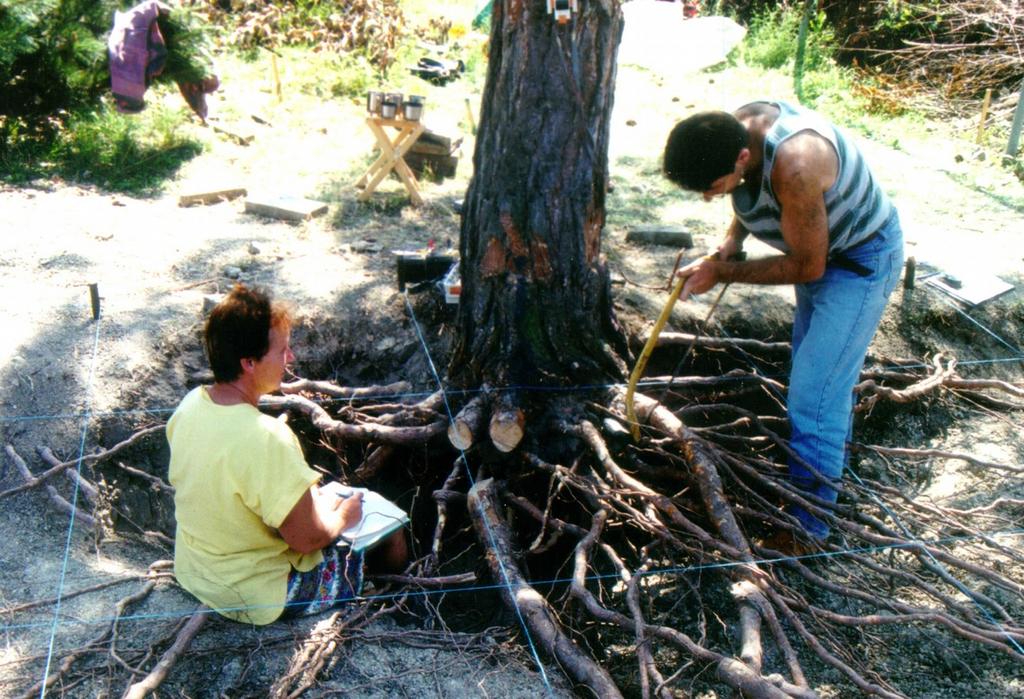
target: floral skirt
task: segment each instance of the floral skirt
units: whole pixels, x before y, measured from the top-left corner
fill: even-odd
[[[288,578],[285,608],[281,618],[291,618],[316,614],[350,600],[357,596],[361,591],[363,582],[363,551],[354,552],[347,548],[330,546],[322,550],[324,559],[322,563],[307,572],[291,571]]]

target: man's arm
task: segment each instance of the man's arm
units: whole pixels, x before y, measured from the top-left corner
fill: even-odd
[[[343,499],[330,492],[323,492],[314,484],[304,493],[279,527],[279,532],[289,547],[301,553],[310,553],[333,543],[343,531],[358,523],[362,516],[362,493],[358,491]]]
[[[781,207],[781,228],[783,237],[790,249],[788,253],[750,261],[732,262],[710,258],[697,261],[679,272],[687,279],[682,296],[683,301],[691,293],[702,293],[720,282],[740,282],[760,284],[783,284],[804,283],[820,278],[824,273],[828,249],[828,225],[823,193],[834,183],[838,170],[838,160],[832,147],[824,138],[812,133],[798,134],[785,142],[778,152],[772,176],[772,186]]]
[[[744,228],[739,219],[734,216],[728,228],[725,236],[717,251],[718,260],[727,261],[737,254],[742,251],[743,243],[749,232]]]

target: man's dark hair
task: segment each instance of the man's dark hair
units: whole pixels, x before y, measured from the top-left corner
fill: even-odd
[[[733,115],[725,112],[714,111],[698,113],[678,123],[668,137],[663,156],[663,173],[671,181],[686,190],[702,192],[710,188],[715,180],[733,171],[737,159],[741,150],[748,146],[748,131]]]
[[[204,329],[204,346],[216,382],[229,382],[238,378],[242,371],[241,359],[258,359],[264,356],[269,348],[269,336],[271,328],[290,325],[291,319],[290,313],[284,305],[272,302],[268,294],[260,289],[253,290],[239,283],[211,312]]]

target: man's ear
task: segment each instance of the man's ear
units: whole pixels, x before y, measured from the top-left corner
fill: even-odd
[[[736,165],[739,171],[744,172],[751,157],[751,152],[749,148],[742,148],[737,157]]]
[[[251,372],[254,368],[255,364],[255,360],[251,358],[242,358],[240,361],[241,368],[243,373]]]

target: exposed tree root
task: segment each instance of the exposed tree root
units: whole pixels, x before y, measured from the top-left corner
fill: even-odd
[[[396,445],[409,445],[423,443],[446,430],[446,421],[438,414],[435,420],[425,425],[396,426],[367,421],[360,424],[355,424],[334,419],[328,413],[325,408],[305,396],[294,394],[279,397],[275,396],[265,397],[260,404],[267,407],[296,411],[308,417],[315,427],[325,434],[340,440],[348,440]],[[424,403],[432,402],[429,397]]]
[[[114,613],[114,618],[100,634],[89,641],[83,646],[64,655],[58,668],[43,680],[30,687],[21,695],[22,699],[28,699],[32,697],[39,696],[49,688],[60,682],[71,669],[75,662],[98,647],[109,644],[111,648],[116,641],[116,634],[117,622],[129,606],[146,598],[156,586],[156,581],[149,581],[139,590],[123,598],[116,603]]]
[[[468,507],[479,537],[484,543],[489,566],[495,578],[504,583],[503,594],[508,604],[520,613],[534,641],[559,663],[573,679],[589,688],[596,696],[613,698],[622,696],[608,673],[566,635],[549,604],[526,580],[516,564],[508,526],[498,511],[498,501],[495,482],[491,479],[482,479],[469,491]]]
[[[108,449],[84,456],[80,461],[82,465],[90,464],[109,459],[125,449],[136,444],[152,434],[164,432],[165,426],[161,424],[139,430],[126,439]],[[23,485],[0,493],[0,499],[38,486],[59,473],[73,467],[80,463],[78,459],[57,463],[48,470],[36,476],[29,477]]]
[[[87,513],[83,508],[75,507],[53,486],[45,483],[44,477],[34,477],[24,460],[14,449],[12,445],[6,445],[5,452],[20,474],[25,481],[24,486],[7,491],[3,494],[11,494],[42,485],[52,505],[60,512],[69,517],[73,515],[78,522],[88,530],[96,529],[96,521],[95,517]],[[59,471],[50,470],[56,473],[66,470],[62,467]]]
[[[411,445],[429,448],[432,462],[451,464],[447,471],[432,469],[422,488],[432,494],[437,516],[418,545],[425,553],[404,575],[374,577],[375,582],[450,593],[478,579],[462,562],[472,532],[505,604],[515,613],[542,654],[596,696],[674,697],[709,668],[720,682],[745,697],[815,697],[811,679],[829,666],[862,695],[901,697],[907,692],[875,670],[864,648],[911,624],[939,644],[953,637],[1015,662],[1024,662],[1024,586],[1019,581],[1024,558],[1019,541],[999,532],[1019,531],[1024,517],[1023,500],[1008,495],[966,505],[922,497],[914,479],[922,459],[957,459],[974,469],[1016,474],[1024,467],[941,450],[855,444],[852,449],[887,469],[884,483],[860,468],[842,482],[839,503],[829,503],[789,486],[785,462],[798,458],[788,444],[781,383],[752,372],[733,371],[717,376],[674,377],[660,398],[636,394],[635,407],[643,438],[635,444],[628,435],[620,391],[552,401],[535,410],[512,392],[486,390],[474,395],[447,425],[438,393],[416,403],[352,404],[346,398],[370,396],[322,382],[293,381],[286,395],[265,400],[264,409],[300,414],[334,444],[359,443],[367,458],[352,474],[358,479],[388,479]],[[948,401],[970,393],[1021,397],[1018,383],[958,378],[955,361],[936,356],[926,373],[910,367],[864,372],[858,389],[863,407],[919,401],[942,391]],[[341,644],[360,634],[370,620],[404,603],[355,606],[324,620],[301,642],[286,673],[269,690],[274,697],[295,697],[322,680]],[[797,552],[773,550],[771,534],[801,530],[786,508],[796,504],[829,523],[834,533],[827,542]],[[49,470],[34,477],[10,444],[5,450],[26,483],[2,495],[42,486],[62,497],[46,479],[69,468],[46,449],[38,450]],[[560,586],[534,586],[526,570],[570,579]],[[79,481],[83,507],[90,507],[90,483]],[[342,399],[318,404],[299,390]],[[141,662],[135,657],[118,665],[134,675]],[[778,347],[749,344],[749,351],[776,352]],[[371,389],[374,396],[388,396],[386,387]],[[65,658],[68,668],[81,656]]]
[[[192,615],[176,635],[174,643],[161,657],[156,666],[141,680],[130,685],[124,693],[121,699],[141,699],[156,690],[162,683],[179,658],[185,653],[192,641],[207,619],[212,610],[202,606]]]
[[[353,630],[364,626],[372,620],[382,615],[394,611],[394,607],[374,611],[365,606],[353,606],[332,614],[314,626],[309,636],[296,651],[289,664],[287,671],[272,684],[267,695],[273,699],[281,699],[297,697],[314,684],[322,668],[337,648]]]

